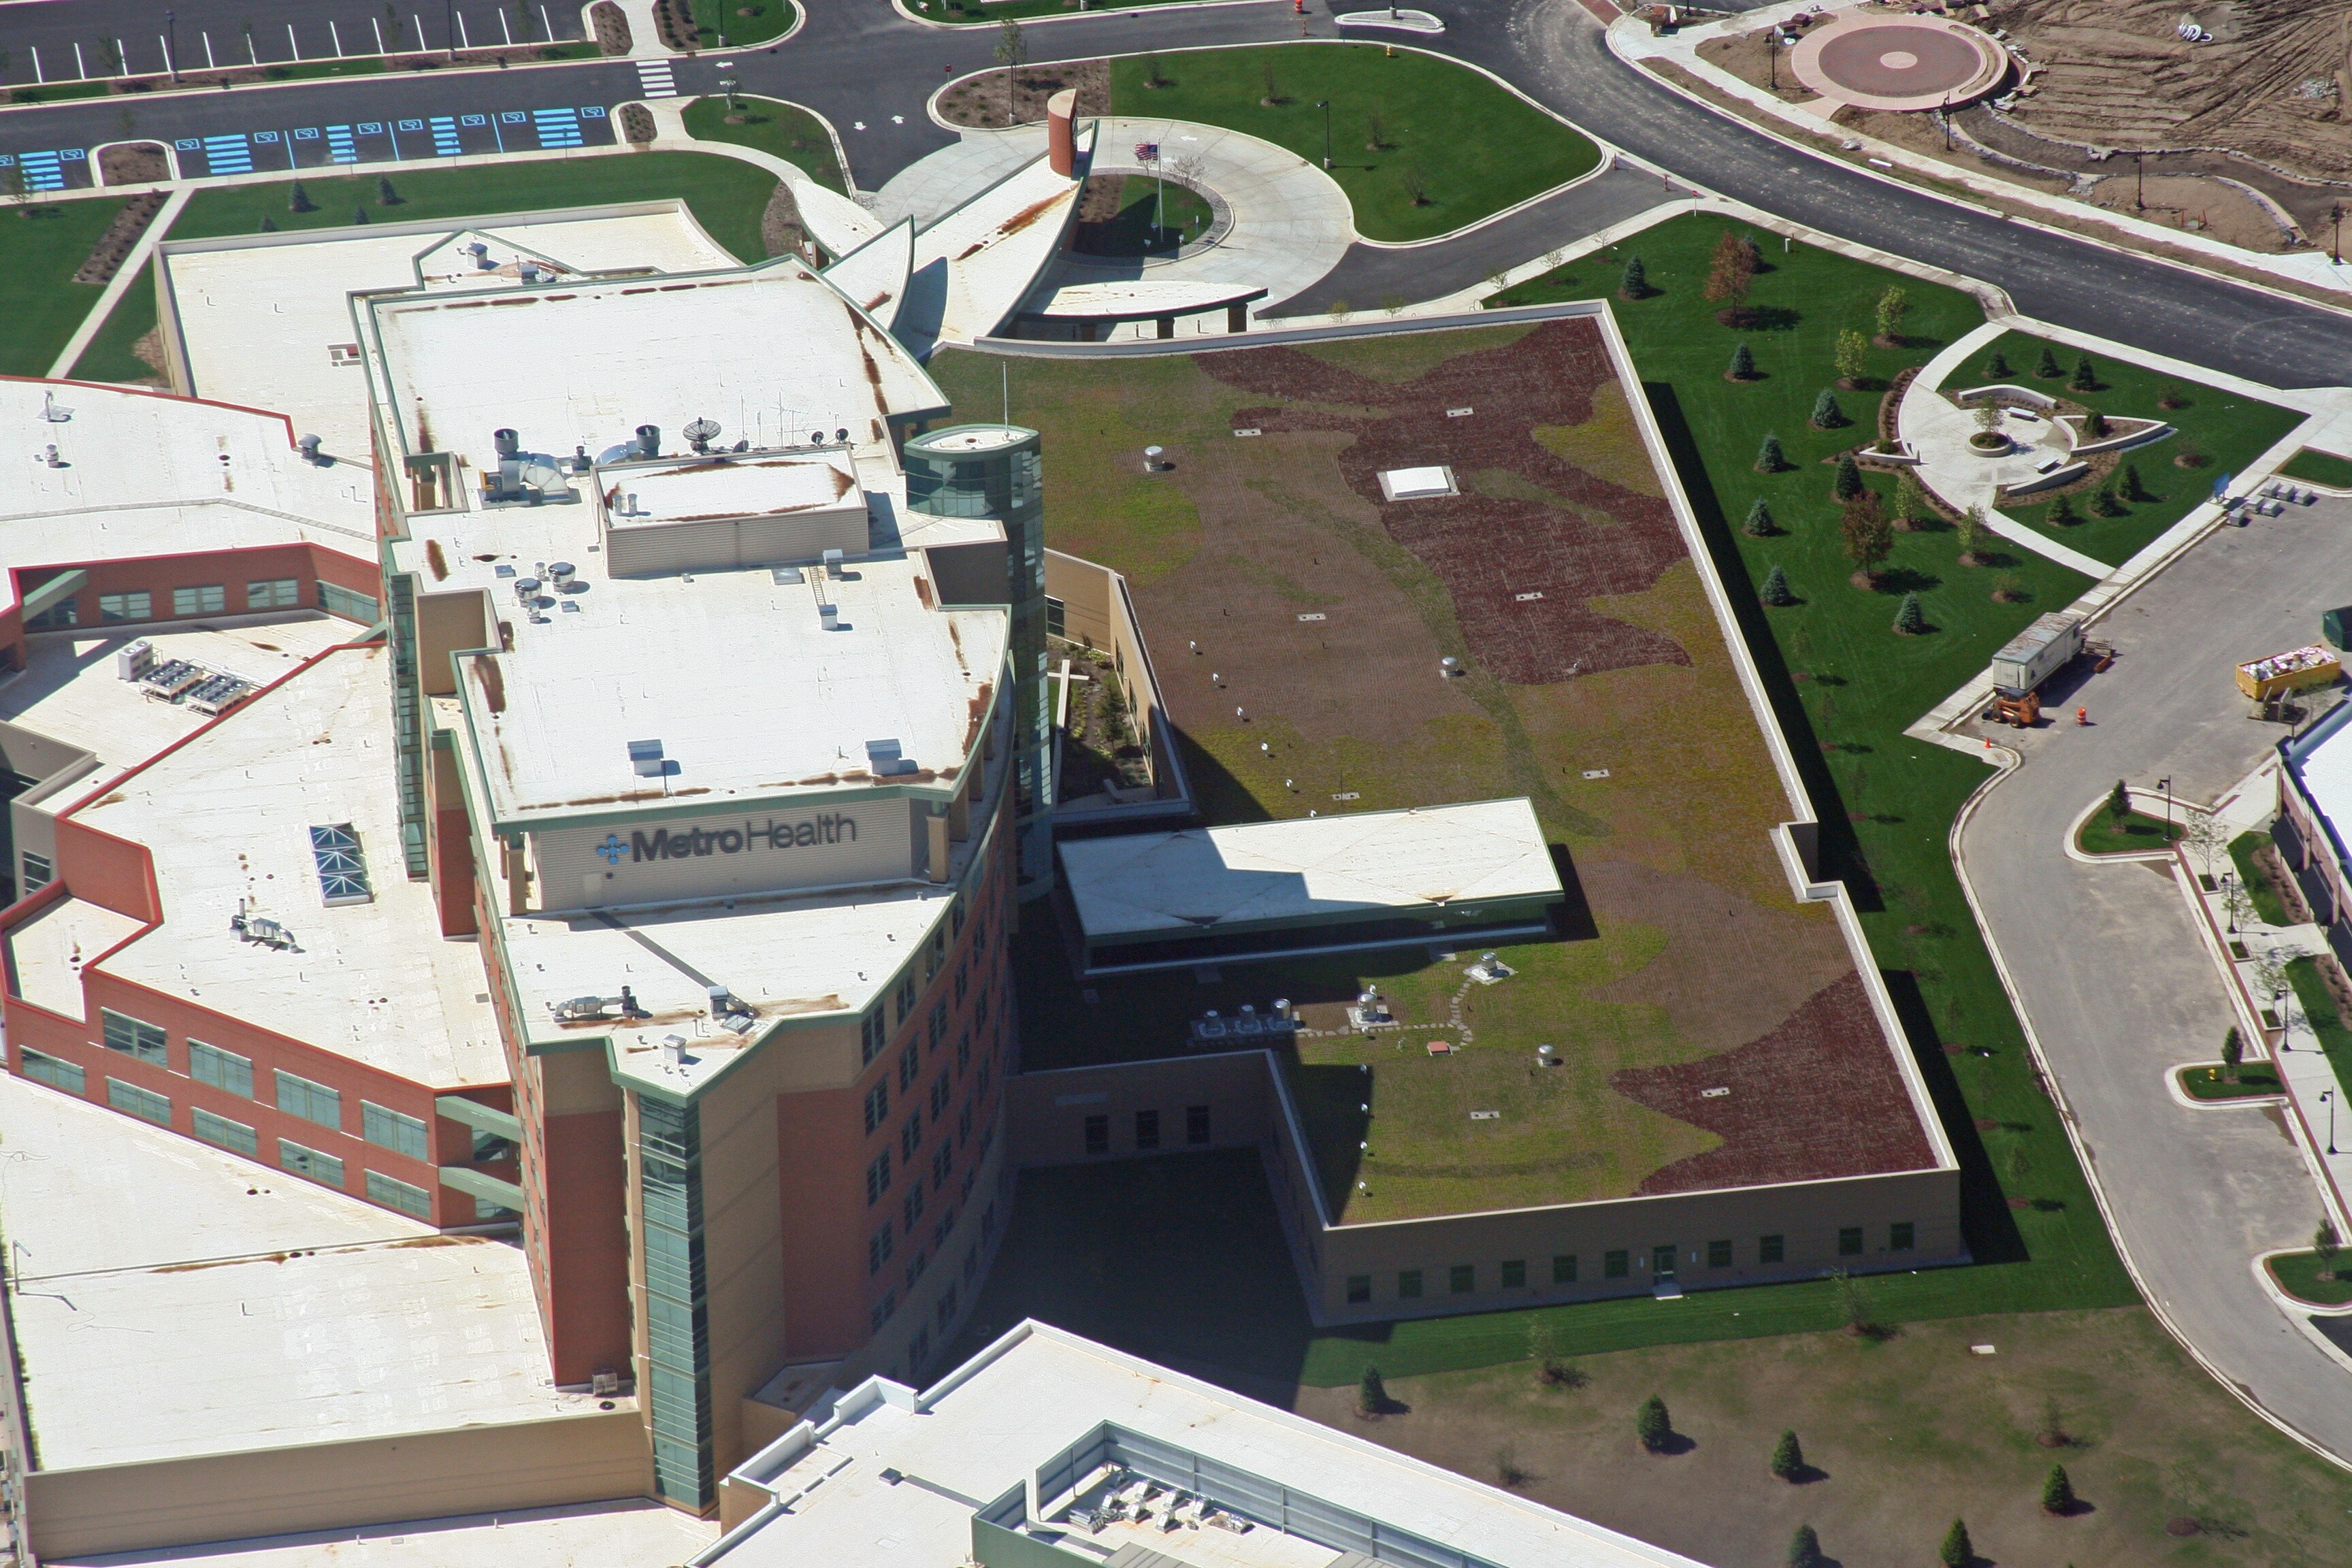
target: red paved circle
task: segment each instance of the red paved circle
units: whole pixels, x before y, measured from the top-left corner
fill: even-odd
[[[1941,95],[1974,82],[1983,67],[1984,55],[1966,39],[1939,28],[1894,22],[1858,28],[1824,43],[1819,57],[1819,70],[1835,85],[1874,97],[1894,98]]]

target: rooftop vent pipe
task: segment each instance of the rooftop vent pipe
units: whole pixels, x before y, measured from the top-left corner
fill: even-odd
[[[652,425],[640,425],[635,431],[639,456],[650,458],[660,456],[661,433],[659,427]]]
[[[495,430],[493,436],[496,455],[501,460],[515,458],[520,450],[518,432],[510,427]]]

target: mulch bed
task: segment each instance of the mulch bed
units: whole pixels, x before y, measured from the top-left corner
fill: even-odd
[[[1635,1191],[1643,1194],[1864,1175],[1931,1167],[1935,1161],[1859,976],[1849,975],[1822,989],[1769,1033],[1721,1055],[1675,1066],[1621,1070],[1609,1079],[1615,1091],[1664,1114],[1714,1132],[1726,1141],[1717,1149],[1675,1162],[1649,1175]],[[1706,1097],[1703,1090],[1728,1087],[1729,1095]]]
[[[163,146],[154,142],[119,142],[103,150],[99,156],[103,181],[108,186],[164,181],[173,177]]]
[[[1578,320],[1547,322],[1509,345],[1457,355],[1403,384],[1375,381],[1290,348],[1207,353],[1197,362],[1205,374],[1252,394],[1283,400],[1236,411],[1234,424],[1283,433],[1329,431],[1354,437],[1335,457],[1344,482],[1378,509],[1388,533],[1443,579],[1475,658],[1499,679],[1514,684],[1546,684],[1602,670],[1656,664],[1690,665],[1690,656],[1668,636],[1603,615],[1586,602],[1593,597],[1644,592],[1687,552],[1667,503],[1605,481],[1552,455],[1531,434],[1538,426],[1576,426],[1592,418],[1592,390],[1613,376],[1595,324]],[[1609,521],[1599,524],[1543,501],[1468,494],[1392,502],[1381,499],[1381,471],[1449,465],[1461,483],[1480,470],[1504,470]]]
[[[644,105],[632,103],[623,106],[619,115],[624,141],[633,145],[646,145],[656,140],[656,129],[649,110]]]
[[[602,54],[608,57],[628,55],[633,46],[633,38],[625,14],[614,0],[597,0],[589,12],[595,40]]]
[[[1014,77],[1012,123],[1039,123],[1045,118],[1047,100],[1065,88],[1077,91],[1076,114],[1082,118],[1108,114],[1110,74],[1108,59],[1097,58],[1021,67]],[[951,124],[979,128],[1003,128],[1008,124],[1005,74],[1002,68],[979,72],[955,82],[941,96],[938,106],[942,118]]]
[[[102,284],[111,279],[168,198],[161,192],[137,194],[128,200],[94,247],[92,252],[70,279],[82,284]]]

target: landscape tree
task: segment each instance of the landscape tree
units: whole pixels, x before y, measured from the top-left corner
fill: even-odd
[[[1377,110],[1367,114],[1367,132],[1366,151],[1377,153],[1385,150],[1388,145],[1382,116]]]
[[[1824,388],[1818,395],[1809,420],[1816,428],[1828,429],[1842,427],[1849,423],[1832,389]],[[1841,461],[1850,460],[1850,455]]]
[[[1852,452],[1842,453],[1837,462],[1833,485],[1833,496],[1840,501],[1849,501],[1859,498],[1864,491],[1865,488],[1857,461]]]
[[[1270,58],[1262,65],[1262,72],[1265,94],[1261,100],[1261,106],[1270,107],[1280,106],[1285,100],[1280,89],[1273,64]]]
[[[1924,489],[1914,469],[1906,467],[1898,472],[1893,506],[1895,527],[1907,531],[1918,524],[1931,521],[1932,514]]]
[[[2105,808],[2111,819],[2119,824],[2129,815],[2132,809],[2127,787],[2125,780],[2117,779],[2105,803]]]
[[[1780,472],[1788,466],[1781,446],[1776,435],[1769,433],[1762,438],[1754,468],[1760,473],[1771,474]]]
[[[2135,463],[2126,463],[2120,468],[2116,487],[2118,494],[2127,500],[2136,501],[2146,498]]]
[[[1631,301],[1645,299],[1650,291],[1646,282],[1646,271],[1642,258],[1637,254],[1627,257],[1622,274],[1618,291],[1620,298]]]
[[[1850,388],[1857,384],[1866,367],[1868,342],[1864,335],[1857,331],[1847,329],[1840,331],[1835,342],[1834,362],[1842,384]]]
[[[1735,347],[1727,373],[1727,378],[1737,382],[1747,382],[1754,379],[1756,375],[1754,358],[1748,344],[1743,341]]]
[[[1742,524],[1743,531],[1753,537],[1769,537],[1778,531],[1769,510],[1763,498],[1758,497],[1752,501]]]
[[[2084,416],[2084,426],[2085,436],[2092,439],[2105,439],[2110,433],[2110,426],[2104,414],[2096,409],[2092,409]]]
[[[1376,1366],[1367,1366],[1360,1378],[1359,1392],[1359,1410],[1364,1415],[1377,1415],[1384,1413],[1389,1407],[1389,1397],[1386,1394],[1383,1378]]]
[[[297,213],[304,213],[315,210],[315,205],[311,201],[303,182],[298,179],[289,184],[288,197],[289,210]]]
[[[1663,1399],[1654,1394],[1639,1407],[1636,1416],[1636,1436],[1645,1451],[1656,1453],[1666,1447],[1672,1436],[1671,1419]]]
[[[1984,367],[1984,373],[1988,377],[1996,379],[2007,377],[2014,373],[2004,354],[1997,350],[1990,354]]]
[[[2187,405],[2186,395],[2178,385],[2168,384],[2158,397],[2157,404],[2160,409],[2168,411],[2177,410]]]
[[[1845,509],[1841,523],[1842,542],[1848,558],[1855,563],[1857,585],[1874,589],[1878,569],[1892,552],[1892,531],[1874,505],[1858,501]]]
[[[1868,1296],[1862,1281],[1844,1269],[1832,1270],[1842,1309],[1846,1318],[1849,1331],[1858,1335],[1869,1335],[1875,1326]]]
[[[2002,409],[2000,404],[1990,399],[1986,399],[1976,406],[1973,412],[1973,419],[1980,434],[1990,435],[1997,431],[2002,417]]]
[[[2052,525],[2071,526],[2079,522],[2080,517],[2070,497],[2063,494],[2051,502],[2045,520]]]
[[[2234,1084],[2239,1080],[2244,1048],[2242,1038],[2238,1028],[2232,1025],[2226,1033],[2220,1050],[2225,1081]]]
[[[1939,1560],[1944,1568],[1970,1568],[1975,1560],[1975,1552],[1966,1526],[1961,1519],[1956,1518],[1943,1539],[1939,1550]]]
[[[370,222],[365,205],[362,204],[355,205],[352,222],[358,225],[363,225]]]
[[[377,197],[378,205],[387,206],[400,204],[401,199],[388,176],[380,176],[377,184]]]
[[[1744,303],[1751,284],[1755,263],[1751,253],[1728,228],[1722,233],[1711,260],[1709,276],[1702,292],[1705,300],[1727,307],[1717,318],[1726,325],[1744,325],[1746,321]]]
[[[2044,342],[2034,373],[2039,379],[2055,379],[2063,374],[2051,345]]]
[[[2213,858],[2225,846],[2227,835],[2211,816],[2204,813],[2189,812],[2182,829],[2182,842],[2200,856],[2207,880],[2210,880]]]
[[[2340,1237],[2330,1217],[2323,1214],[2313,1237],[2313,1249],[2319,1267],[2317,1278],[2324,1281],[2334,1281],[2337,1279],[2336,1260],[2341,1250]]]
[[[1007,113],[1006,123],[1009,127],[1015,122],[1015,98],[1018,68],[1028,58],[1028,45],[1025,32],[1015,18],[1007,16],[1001,20],[998,40],[992,50],[993,58],[1006,68]]]
[[[1534,1365],[1539,1384],[1549,1387],[1580,1387],[1585,1380],[1580,1369],[1559,1355],[1551,1320],[1538,1314],[1530,1316],[1528,1322],[1528,1341],[1530,1359]]]
[[[2077,1500],[2063,1465],[2053,1465],[2045,1479],[2041,1494],[2041,1507],[2045,1513],[2062,1516],[2072,1513],[2075,1509]]]
[[[260,232],[275,232],[278,227],[271,216],[266,215],[260,219],[258,226]]]
[[[2093,363],[2086,354],[2080,357],[2069,384],[2071,391],[2090,392],[2098,390],[2099,385]]]
[[[2116,491],[2116,482],[2112,478],[2094,490],[2090,502],[2092,512],[2104,517],[2115,517],[2126,515],[2126,510]]]
[[[1798,1438],[1793,1430],[1784,1430],[1772,1450],[1769,1465],[1770,1474],[1785,1481],[1795,1482],[1806,1472],[1806,1467]]]
[[[1957,526],[1961,546],[1960,564],[1971,566],[1981,564],[1984,549],[1990,531],[1988,521],[1982,505],[1970,505],[1963,513]]]
[[[1770,568],[1759,594],[1765,605],[1775,607],[1787,607],[1798,603],[1781,565],[1776,564]]]
[[[1917,594],[1914,592],[1906,592],[1900,604],[1897,615],[1893,624],[1893,630],[1903,635],[1919,635],[1927,629],[1923,610]]]
[[[1886,346],[1902,346],[1901,328],[1908,308],[1907,292],[1899,286],[1890,286],[1880,295],[1875,306],[1875,321],[1878,338]]]
[[[1787,1568],[1820,1568],[1823,1561],[1817,1531],[1809,1522],[1800,1525],[1793,1533],[1787,1555]]]

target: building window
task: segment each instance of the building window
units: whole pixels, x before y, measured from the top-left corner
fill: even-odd
[[[1089,1155],[1097,1155],[1108,1152],[1108,1115],[1087,1115],[1084,1120],[1084,1152]]]
[[[941,1001],[934,1005],[929,1021],[927,1051],[935,1052],[945,1043],[949,1023],[949,1014],[946,1003]]]
[[[1420,1269],[1402,1270],[1398,1276],[1398,1298],[1406,1300],[1418,1299],[1423,1295],[1423,1274]]]
[[[919,1054],[917,1047],[910,1043],[903,1053],[899,1062],[898,1074],[899,1089],[902,1095],[911,1088],[919,1069]]]
[[[1048,595],[1045,599],[1045,610],[1046,632],[1049,637],[1066,637],[1066,601]]]
[[[366,1141],[421,1162],[428,1159],[427,1146],[428,1130],[424,1121],[362,1100],[362,1135]]]
[[[869,1163],[866,1173],[866,1189],[869,1206],[878,1203],[888,1191],[890,1184],[890,1155],[886,1150]]]
[[[20,1047],[21,1071],[27,1077],[79,1097],[86,1093],[85,1069],[80,1066],[27,1047]]]
[[[898,987],[896,1000],[896,1014],[898,1025],[903,1026],[913,1013],[917,1005],[918,983],[911,970],[902,975]]]
[[[1526,1260],[1503,1260],[1498,1267],[1498,1284],[1501,1289],[1522,1289],[1526,1283]]]
[[[1733,1243],[1728,1239],[1709,1240],[1706,1248],[1706,1264],[1710,1268],[1725,1268],[1732,1267],[1734,1262]]]
[[[887,1022],[882,1009],[877,1007],[867,1013],[861,1020],[862,1065],[869,1065],[881,1051],[887,1040]]]
[[[1212,1141],[1211,1107],[1204,1105],[1186,1108],[1186,1143],[1192,1146],[1204,1146],[1210,1144]]]
[[[279,1164],[288,1171],[340,1189],[344,1184],[344,1165],[341,1159],[280,1138],[278,1142]]]
[[[1630,1253],[1624,1249],[1615,1249],[1604,1252],[1604,1278],[1612,1279],[1628,1278],[1630,1273]]]
[[[173,588],[173,607],[174,616],[180,617],[223,613],[226,608],[226,585],[215,584]]]
[[[279,1069],[275,1071],[276,1103],[278,1109],[331,1128],[340,1128],[340,1091]]]
[[[932,1186],[934,1191],[943,1190],[951,1175],[953,1149],[951,1144],[943,1140],[935,1152],[931,1160]]]
[[[1901,1251],[1913,1249],[1915,1243],[1915,1226],[1913,1222],[1896,1222],[1890,1226],[1888,1247],[1890,1250]]]
[[[942,1072],[934,1082],[929,1097],[930,1117],[934,1122],[944,1121],[953,1087],[950,1076]]]
[[[1784,1260],[1785,1247],[1785,1237],[1780,1235],[1770,1235],[1759,1237],[1758,1258],[1759,1263],[1779,1263]]]
[[[152,1065],[167,1066],[166,1037],[163,1028],[110,1010],[102,1009],[102,1039],[106,1047]]]
[[[1475,1288],[1475,1265],[1452,1265],[1449,1271],[1449,1289],[1452,1294],[1471,1293]]]
[[[100,604],[102,623],[144,621],[152,618],[152,598],[150,593],[139,592],[100,595]]]
[[[38,891],[49,884],[54,876],[53,864],[49,858],[27,851],[22,855],[22,891],[26,896]]]
[[[1853,1256],[1861,1254],[1864,1250],[1864,1231],[1861,1226],[1841,1228],[1838,1235],[1838,1253],[1842,1256]]]
[[[928,1360],[930,1349],[929,1331],[927,1327],[918,1330],[910,1342],[908,1355],[910,1378],[917,1374],[924,1363]]]
[[[876,1230],[869,1238],[869,1275],[877,1274],[893,1256],[895,1228],[887,1224]]]
[[[935,927],[928,944],[925,973],[926,981],[935,977],[943,966],[946,954],[947,936],[943,927]],[[935,1016],[939,1011],[935,1007]]]
[[[911,1164],[920,1146],[922,1134],[922,1121],[920,1108],[917,1107],[909,1110],[900,1135],[901,1153],[903,1158]]]
[[[974,1106],[968,1099],[958,1113],[958,1125],[957,1139],[960,1145],[969,1142],[971,1134]]]
[[[251,1059],[192,1038],[188,1042],[190,1076],[196,1081],[247,1099],[253,1098],[253,1074]]]
[[[1139,1110],[1134,1113],[1136,1148],[1140,1151],[1156,1150],[1160,1145],[1160,1112],[1155,1109]]]
[[[1577,1255],[1555,1255],[1552,1259],[1551,1278],[1554,1284],[1575,1284],[1579,1279],[1579,1259]]]
[[[432,1212],[431,1194],[427,1190],[371,1170],[365,1173],[366,1194],[370,1200],[421,1219],[429,1219]]]
[[[1371,1300],[1371,1277],[1368,1275],[1352,1275],[1346,1278],[1345,1299],[1349,1304],[1367,1304]]]
[[[70,595],[56,602],[38,615],[26,619],[25,626],[27,632],[70,627],[78,624],[77,615],[78,600]]]
[[[958,1292],[951,1285],[943,1294],[938,1303],[935,1314],[935,1322],[942,1335],[946,1333],[954,1318],[958,1301]]]
[[[955,1000],[960,1007],[965,1000],[968,988],[968,976],[964,968],[960,966],[954,979]]]
[[[299,579],[276,579],[262,581],[249,581],[246,586],[247,607],[250,610],[299,607],[300,602]]]
[[[219,1116],[196,1107],[193,1111],[193,1131],[197,1138],[248,1157],[257,1157],[257,1136],[254,1128]]]
[[[918,1180],[911,1184],[902,1201],[902,1219],[906,1230],[911,1237],[924,1213],[924,1189]]]
[[[166,1096],[109,1077],[107,1080],[107,1102],[114,1109],[167,1127],[172,1123],[171,1101]]]
[[[956,1067],[959,1073],[969,1068],[971,1037],[968,1031],[959,1036],[956,1047]]]
[[[864,1118],[865,1131],[869,1135],[878,1130],[886,1121],[888,1110],[888,1087],[887,1079],[877,1082],[869,1089],[864,1100]]]
[[[992,1237],[996,1224],[996,1205],[992,1200],[982,1212],[981,1222],[981,1234],[982,1244],[987,1244]]]
[[[369,626],[374,626],[380,618],[380,606],[376,598],[320,580],[317,584],[319,607],[329,613]]]
[[[884,1327],[895,1313],[896,1304],[895,1291],[886,1291],[880,1300],[876,1303],[870,1313],[871,1330],[877,1331]]]

